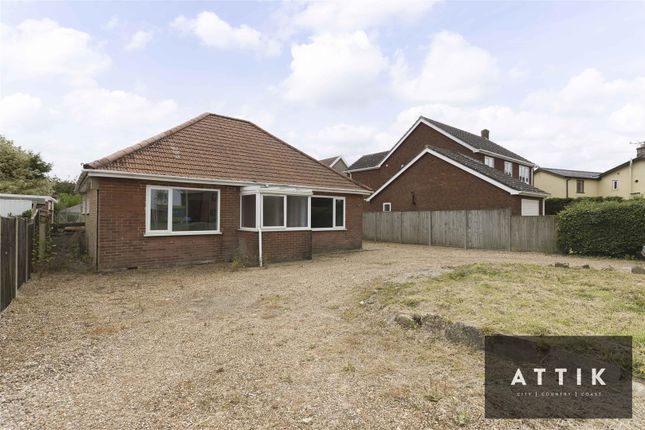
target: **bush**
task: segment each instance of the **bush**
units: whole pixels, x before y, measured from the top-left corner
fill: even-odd
[[[590,202],[615,201],[623,201],[622,197],[615,196],[613,197],[592,197],[570,198],[549,198],[545,200],[545,215],[556,215],[570,205],[575,203],[592,201]]]
[[[603,201],[599,202],[587,201],[581,201],[562,210],[557,217],[558,223],[558,244],[563,252],[587,255],[602,255],[614,257],[639,256],[642,248],[645,244],[645,198],[625,201]]]

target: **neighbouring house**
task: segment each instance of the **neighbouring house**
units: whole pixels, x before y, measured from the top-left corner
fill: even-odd
[[[645,196],[645,144],[641,144],[637,149],[636,157],[610,169],[604,172],[595,172],[539,167],[535,173],[535,185],[549,192],[552,197],[565,198],[594,197],[605,197],[616,196],[626,199]]]
[[[347,169],[351,178],[375,190],[366,200],[364,211],[420,211],[510,208],[513,215],[539,216],[544,214],[544,200],[549,194],[533,186],[533,175],[534,163],[490,140],[488,130],[482,130],[481,135],[476,135],[422,116],[414,124],[394,146],[391,150],[362,156]]]
[[[362,203],[370,190],[328,167],[248,121],[209,113],[205,113],[172,129],[84,166],[76,188],[84,195],[86,211],[86,232],[89,252],[98,270],[164,266],[187,263],[240,261],[251,264],[311,258],[313,252],[360,248],[362,244]]]
[[[348,165],[341,155],[320,160],[321,163],[343,174],[347,169]]]
[[[0,196],[0,216],[17,216],[22,214],[27,211],[33,211],[38,208],[41,207],[48,210],[53,215],[54,204],[58,201],[56,199],[50,196],[27,195],[17,194],[8,194],[2,193]]]

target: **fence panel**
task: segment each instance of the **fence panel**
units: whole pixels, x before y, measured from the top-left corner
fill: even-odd
[[[431,212],[431,225],[432,245],[455,247],[467,247],[467,211],[461,210],[459,211],[435,211]]]
[[[551,253],[557,252],[557,232],[555,216],[537,216],[533,217],[511,216],[511,230],[512,234],[511,243],[511,249],[519,251],[537,251]]]
[[[511,216],[511,211],[508,209],[410,212],[372,212],[363,214],[363,225],[364,239],[376,241],[472,248],[481,249],[550,252],[557,252],[555,218],[551,216],[529,217]]]
[[[30,278],[32,267],[32,256],[34,233],[34,221],[20,218],[8,218],[0,217],[0,311],[4,310],[16,296],[18,288]]]
[[[16,251],[15,247],[16,243],[16,233],[15,222],[13,218],[0,218],[0,266],[1,270],[0,279],[1,300],[0,309],[6,308],[15,296],[16,278]]]
[[[468,211],[468,248],[499,250],[506,250],[510,249],[510,236],[511,232],[510,217],[511,216],[510,209],[495,209],[491,210],[474,210]]]

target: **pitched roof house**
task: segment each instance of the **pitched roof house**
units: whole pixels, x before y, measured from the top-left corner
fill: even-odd
[[[541,188],[548,191],[553,197],[566,198],[591,197],[604,197],[615,196],[625,198],[641,197],[645,196],[645,144],[641,144],[637,151],[636,157],[606,171],[602,172],[596,172],[540,167],[535,171],[535,183]]]
[[[85,165],[76,187],[83,193],[86,210],[86,230],[89,252],[98,270],[144,267],[240,259],[250,264],[308,258],[315,252],[324,250],[360,248],[362,243],[362,203],[369,190],[267,132],[249,121],[205,113],[172,129],[98,160]]]
[[[338,156],[332,157],[320,160],[319,161],[323,164],[343,174],[347,169],[348,165],[342,156]]]
[[[347,169],[351,177],[376,191],[366,199],[365,211],[409,211],[508,208],[516,215],[540,215],[544,213],[543,201],[549,194],[533,186],[533,170],[535,166],[532,162],[490,140],[488,130],[482,130],[481,135],[476,135],[422,116],[413,125],[395,145],[391,150],[362,156]]]

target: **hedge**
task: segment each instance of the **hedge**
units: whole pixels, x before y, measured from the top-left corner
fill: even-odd
[[[556,215],[571,204],[576,203],[588,201],[596,202],[607,201],[623,201],[622,197],[610,197],[592,197],[570,198],[549,198],[545,200],[545,215]]]
[[[600,202],[584,201],[567,207],[557,215],[558,227],[558,245],[563,252],[587,255],[601,255],[614,257],[641,256],[641,251],[645,243],[645,198],[625,201],[606,201]]]

